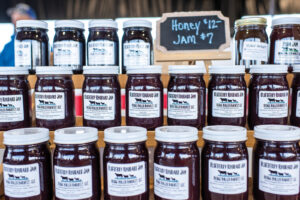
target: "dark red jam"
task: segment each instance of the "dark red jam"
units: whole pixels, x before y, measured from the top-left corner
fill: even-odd
[[[295,65],[293,66],[294,76],[292,86],[292,91],[291,89],[292,97],[292,104],[290,120],[291,125],[297,126],[300,127],[300,65]]]

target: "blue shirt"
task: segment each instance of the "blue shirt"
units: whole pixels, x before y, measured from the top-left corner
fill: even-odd
[[[13,66],[15,65],[14,50],[14,43],[15,35],[12,35],[11,37],[11,41],[5,45],[1,53],[0,54],[0,67],[3,66]]]

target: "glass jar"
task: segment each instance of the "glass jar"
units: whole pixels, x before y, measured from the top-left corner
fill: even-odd
[[[126,125],[131,126],[141,126],[150,130],[154,129],[159,126],[163,126],[163,86],[160,78],[161,70],[161,66],[153,66],[146,66],[142,67],[137,66],[128,68],[128,79],[126,85]]]
[[[175,125],[192,126],[201,129],[205,126],[206,92],[206,88],[203,76],[206,72],[205,66],[191,66],[176,65],[172,66],[169,66],[169,70],[170,78],[168,86],[168,116],[167,120],[169,125]]]
[[[83,95],[83,125],[86,126],[96,127],[100,130],[110,127],[117,126],[121,126],[121,101],[120,86],[118,78],[119,66],[98,67],[92,66],[94,67],[84,67],[85,78],[82,89]]]
[[[124,32],[122,40],[122,72],[123,74],[127,72],[127,66],[146,66],[153,65],[153,44],[151,32],[152,26],[152,22],[145,20],[128,20],[123,23],[123,28]]]
[[[293,67],[294,77],[293,79],[291,91],[292,95],[292,100],[290,120],[291,125],[297,126],[300,127],[300,65],[294,65]]]
[[[198,131],[196,128],[187,126],[164,126],[155,129],[155,138],[158,142],[154,153],[154,192],[155,200],[176,199],[195,200],[199,200],[200,196],[200,157],[199,150],[197,146],[198,135]]]
[[[96,144],[98,139],[98,132],[96,128],[86,127],[70,127],[72,128],[67,128],[56,130],[54,134],[54,142],[56,146],[54,150],[53,159],[54,186],[55,194],[55,200],[72,200],[76,199],[99,200],[101,195],[100,166],[100,159],[99,150]]]
[[[300,135],[300,131],[297,127],[282,125],[261,125],[254,128],[254,137],[256,138],[256,142],[253,151],[253,196],[255,200],[269,200],[278,199],[282,200],[295,199],[300,199],[300,177],[299,173],[300,161],[300,149],[299,145]]]
[[[208,126],[203,128],[203,139],[206,141],[202,151],[202,199],[229,199],[248,200],[248,151],[245,142],[247,139],[247,131],[245,127],[222,125],[215,126]]]
[[[35,105],[36,127],[44,127],[53,130],[66,127],[74,126],[76,121],[75,114],[75,106],[74,87],[72,79],[72,73],[71,68],[67,67],[37,67],[37,80],[35,86]]]
[[[251,130],[257,125],[270,124],[288,124],[288,111],[289,89],[287,80],[286,76],[287,70],[287,66],[281,65],[257,65],[255,66],[251,66],[251,74],[252,74],[249,87],[249,106],[248,123]]]
[[[53,62],[55,66],[67,66],[72,68],[74,74],[81,74],[83,70],[83,65],[85,65],[85,46],[84,25],[82,22],[74,20],[60,20],[55,22],[55,34],[53,44]]]
[[[50,57],[49,50],[49,41],[47,33],[48,29],[48,24],[45,22],[37,20],[20,20],[16,22],[16,31],[15,44],[14,42],[15,48],[15,66],[20,67],[24,67],[28,68],[30,74],[35,74],[35,70],[36,66],[48,66]]]
[[[105,129],[104,134],[104,140],[106,144],[104,150],[103,154],[104,188],[104,199],[109,200],[119,200],[138,199],[149,200],[149,166],[148,159],[149,161],[148,152],[145,142],[147,139],[147,131],[145,128],[132,126],[122,126]]]
[[[211,76],[208,87],[208,112],[207,119],[208,125],[228,125],[245,126],[246,122],[246,102],[247,88],[245,80],[244,81],[245,67],[243,66],[210,66],[210,72]]]
[[[51,159],[51,155],[49,145],[49,130],[44,128],[27,128],[23,129],[16,129],[4,132],[4,143],[6,147],[4,152],[3,163],[3,172],[4,194],[6,200],[34,200],[38,199],[43,200],[52,200],[52,180]]]

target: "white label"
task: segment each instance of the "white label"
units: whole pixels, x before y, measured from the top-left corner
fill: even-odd
[[[268,62],[268,44],[266,43],[261,42],[257,41],[244,41],[243,45],[242,58],[244,60],[255,60]]]
[[[65,94],[62,92],[35,92],[35,102],[36,118],[39,119],[55,120],[60,119],[64,119],[65,117]]]
[[[84,119],[91,120],[114,120],[115,118],[115,94],[111,93],[84,93],[83,97],[84,99]]]
[[[282,162],[274,161],[263,159],[259,159],[259,190],[269,193],[280,195],[295,195],[299,193],[299,161],[289,162],[290,161]]]
[[[154,193],[158,196],[162,198],[170,199],[175,200],[188,199],[189,197],[189,172],[188,167],[170,167],[159,165],[155,163],[154,164]]]
[[[288,90],[283,90],[285,91],[260,91],[259,94],[259,107],[258,116],[264,118],[278,118],[287,117],[288,115],[288,99],[289,95]]]
[[[123,45],[123,50],[124,66],[132,66],[139,65],[143,66],[150,65],[151,56],[150,49],[150,43],[140,40],[137,39],[137,40],[126,41]]]
[[[24,119],[23,97],[22,95],[0,95],[0,114],[1,112],[0,118],[0,122],[12,122],[23,121]]]
[[[5,195],[6,195],[13,198],[26,198],[35,196],[40,195],[40,180],[39,167],[38,163],[34,163],[36,164],[20,165],[15,165],[3,164],[3,169],[4,185]]]
[[[105,40],[99,40],[95,41],[90,41],[88,44],[88,64],[91,65],[114,65],[115,63],[115,45],[113,41]]]
[[[247,183],[248,179],[247,174],[247,160],[233,161],[222,161],[214,160],[210,159],[209,162],[209,191],[216,193],[223,194],[238,194],[243,193],[247,191]]]
[[[113,196],[122,197],[126,197],[138,195],[146,192],[146,173],[145,162],[143,161],[141,162],[127,164],[107,163],[107,176],[108,194]]]
[[[300,62],[300,40],[295,40],[292,38],[284,38],[286,39],[278,40],[275,42],[274,59],[274,63],[277,64],[299,64]]]
[[[92,168],[89,164],[89,166],[77,167],[66,167],[54,166],[55,180],[55,196],[58,198],[71,200],[75,200],[89,198],[92,196]]]
[[[297,92],[296,107],[296,117],[300,117],[300,91]]]
[[[31,66],[31,40],[22,40],[24,41],[15,40],[15,66]]]
[[[69,40],[71,41],[61,41],[55,42],[53,46],[54,58],[54,65],[81,65],[81,47],[82,49],[80,42]]]
[[[244,106],[245,98],[245,92],[241,90],[242,91],[228,91],[214,90],[212,94],[212,100],[213,98],[212,107],[212,116],[217,117],[227,118],[231,118],[244,117],[244,112],[245,104]]]

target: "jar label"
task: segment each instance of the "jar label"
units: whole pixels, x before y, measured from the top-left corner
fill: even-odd
[[[3,164],[3,173],[4,185],[5,195],[6,195],[12,198],[28,198],[34,196],[40,195],[40,182],[39,165],[40,164],[36,163],[35,164],[21,165],[15,165]]]
[[[113,41],[105,40],[98,40],[96,41],[92,41],[88,42],[88,64],[91,65],[115,65],[115,44]]]
[[[248,178],[247,173],[248,171],[247,160],[233,161],[222,161],[209,159],[209,167],[208,165],[209,171],[209,184],[209,191],[211,192],[223,194],[238,194],[243,193],[247,191],[247,186]]]
[[[84,119],[89,120],[114,120],[115,118],[115,94],[113,93],[84,93],[83,98],[84,96]]]
[[[244,117],[245,103],[245,93],[243,90],[237,91],[228,91],[214,90],[212,94],[212,116],[214,117],[231,118]]]
[[[299,165],[300,161],[294,161],[292,162],[288,161],[282,162],[263,159],[259,159],[259,190],[269,193],[280,195],[297,195],[299,192]]]
[[[139,39],[135,39],[137,40],[126,41],[123,45],[123,58],[124,66],[135,66],[139,65],[143,66],[150,65],[151,56],[150,47],[150,43]]]
[[[146,179],[146,175],[147,171],[145,162],[141,160],[141,162],[126,164],[111,163],[107,163],[107,178],[108,194],[113,196],[122,197],[126,197],[138,195],[146,192],[146,186],[147,184]]]
[[[82,58],[81,54],[82,50],[82,46],[80,42],[70,40],[66,40],[64,41],[60,41],[54,42],[53,47],[54,64],[55,66],[62,65],[68,65],[66,66],[75,65],[81,65],[82,63]]]
[[[259,107],[258,116],[264,118],[278,118],[287,117],[288,115],[288,102],[289,94],[288,90],[283,90],[285,91],[260,91],[259,94]]]
[[[35,102],[36,118],[39,119],[54,120],[61,119],[65,119],[65,94],[62,92],[35,92]]]
[[[267,62],[268,60],[268,44],[263,42],[260,42],[258,38],[258,41],[244,41],[243,45],[242,58],[244,60],[252,60],[263,61]],[[251,38],[254,39],[256,38]]]
[[[168,92],[168,117],[174,119],[197,119],[198,117],[198,93],[196,92],[186,93],[188,92]]]
[[[294,40],[294,38],[290,38],[292,37],[288,38],[284,38],[275,42],[274,59],[274,64],[299,64],[300,62],[300,40]]]
[[[162,198],[171,199],[175,200],[188,199],[189,197],[189,168],[187,167],[169,167],[161,165],[154,163],[154,194]]]
[[[300,117],[300,91],[297,92],[296,107],[296,117]]]
[[[148,91],[129,91],[129,115],[130,117],[141,118],[156,118],[160,117],[160,106],[161,96],[160,91],[152,91],[154,92]]]
[[[23,100],[23,96],[21,95],[0,95],[0,114],[1,112],[0,118],[0,122],[12,122],[23,121],[24,119],[24,113]]]
[[[89,166],[77,167],[66,167],[54,166],[55,182],[55,195],[57,198],[64,199],[72,200],[83,199],[92,197],[92,187],[93,189],[92,180],[92,167],[90,164]]]

